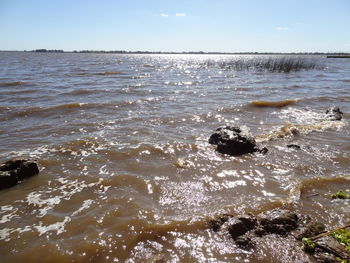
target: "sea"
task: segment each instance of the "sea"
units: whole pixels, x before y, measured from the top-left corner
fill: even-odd
[[[260,249],[242,249],[224,232],[214,232],[208,225],[210,220],[223,214],[241,215],[250,213],[255,215],[276,208],[290,206],[297,212],[318,220],[331,229],[350,222],[350,200],[334,200],[329,196],[338,191],[350,191],[350,59],[327,58],[323,55],[230,55],[180,54],[123,54],[0,52],[0,164],[14,158],[37,160],[41,172],[13,187],[0,191],[0,262],[7,262],[204,262],[308,262],[296,250],[288,247],[288,241],[275,236],[269,237]],[[269,151],[265,154],[259,153],[231,156],[218,153],[215,146],[208,143],[209,136],[219,127],[238,126]],[[270,65],[287,59],[299,61],[298,67],[286,72]],[[328,120],[325,113],[330,107],[338,107],[344,113],[342,120]]]

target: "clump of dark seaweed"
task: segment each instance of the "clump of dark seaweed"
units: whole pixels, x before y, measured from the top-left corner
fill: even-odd
[[[220,68],[227,70],[236,70],[240,71],[245,70],[251,70],[262,71],[275,72],[286,73],[299,71],[304,70],[310,70],[318,68],[318,62],[316,58],[312,58],[304,56],[268,56],[264,57],[260,56],[258,57],[254,57],[247,59],[233,59],[228,61],[224,61],[219,63]]]

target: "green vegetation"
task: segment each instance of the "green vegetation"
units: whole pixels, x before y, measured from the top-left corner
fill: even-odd
[[[346,229],[341,229],[334,232],[330,235],[333,236],[340,244],[344,245],[346,250],[350,252],[350,230]]]
[[[344,191],[338,191],[337,193],[331,194],[331,197],[334,199],[350,199],[350,194],[345,193]]]
[[[309,57],[301,56],[272,56],[264,57],[262,56],[249,59],[234,59],[230,61],[226,61],[222,62],[219,66],[225,70],[252,70],[274,72],[286,73],[293,72],[303,70],[309,70],[317,68],[317,60]]]
[[[302,237],[303,249],[308,252],[313,252],[315,249],[316,245],[311,239],[304,237],[303,239]]]
[[[344,259],[338,258],[337,256],[336,260],[340,263],[348,263],[348,261]]]

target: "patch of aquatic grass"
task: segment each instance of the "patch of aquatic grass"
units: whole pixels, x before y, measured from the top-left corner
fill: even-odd
[[[339,257],[336,258],[337,262],[342,263],[348,263],[348,261],[344,259],[338,258]]]
[[[286,73],[299,71],[304,70],[310,70],[314,69],[319,68],[318,64],[318,60],[315,58],[303,56],[262,56],[258,57],[233,59],[229,61],[224,61],[219,63],[219,65],[222,69],[229,70],[236,70],[240,71],[245,70],[253,70],[260,71],[275,72]]]
[[[303,249],[307,252],[311,253],[314,252],[316,245],[311,239],[305,237],[303,238],[302,239]]]
[[[334,199],[350,199],[350,194],[345,193],[344,191],[338,191],[337,193],[331,194],[331,197]]]
[[[340,244],[344,245],[346,250],[349,252],[350,252],[350,230],[348,229],[341,229],[334,232],[330,235],[333,236]]]

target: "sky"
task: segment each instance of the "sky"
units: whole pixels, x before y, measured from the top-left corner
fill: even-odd
[[[82,50],[172,51],[176,52],[189,51],[220,52],[350,52],[350,0],[171,0],[29,0],[0,0],[0,50],[30,50],[42,48],[51,49],[62,49],[67,51]]]

